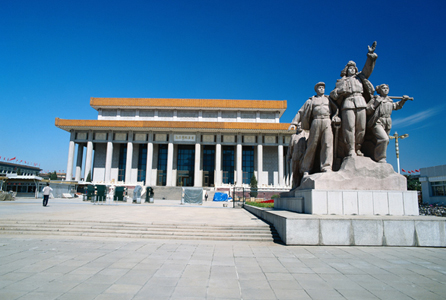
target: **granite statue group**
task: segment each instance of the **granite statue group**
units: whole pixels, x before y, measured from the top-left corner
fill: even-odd
[[[414,100],[408,96],[398,97],[389,97],[389,85],[381,84],[376,87],[377,96],[375,90],[369,79],[374,69],[376,60],[378,56],[375,52],[376,42],[371,45],[368,48],[367,59],[363,69],[359,71],[355,62],[349,61],[341,72],[341,78],[337,80],[335,87],[329,95],[325,95],[325,83],[319,82],[314,87],[316,95],[308,99],[297,113],[290,125],[289,130],[296,129],[296,133],[292,136],[288,150],[288,157],[293,173],[293,188],[298,187],[302,180],[314,173],[338,171],[342,162],[350,157],[359,156],[364,156],[368,157],[377,163],[386,163],[386,152],[389,141],[389,135],[391,128],[391,115],[393,110],[401,109],[407,100]],[[399,102],[393,102],[392,98],[400,98]]]

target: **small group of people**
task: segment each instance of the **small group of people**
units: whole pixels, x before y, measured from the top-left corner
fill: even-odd
[[[364,68],[359,72],[355,62],[349,61],[341,72],[341,78],[337,80],[335,89],[330,92],[329,96],[325,95],[325,82],[319,82],[314,87],[316,95],[307,100],[291,122],[289,129],[298,129],[292,137],[287,158],[291,161],[293,173],[293,187],[297,187],[303,177],[316,172],[328,172],[338,169],[343,158],[366,155],[378,163],[386,163],[386,151],[389,140],[389,135],[391,127],[391,114],[393,110],[401,109],[409,97],[404,95],[399,102],[394,102],[388,95],[390,87],[386,84],[382,84],[376,87],[378,95],[374,95],[375,89],[368,79],[373,71],[377,57],[375,52],[376,42],[368,48],[367,58]],[[318,158],[319,166],[314,166],[315,158]],[[333,168],[334,161],[337,166]]]

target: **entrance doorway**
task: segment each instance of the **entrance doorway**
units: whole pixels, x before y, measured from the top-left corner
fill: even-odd
[[[215,160],[215,146],[204,146],[203,149],[203,186],[206,187],[212,187],[214,186],[214,182]]]
[[[177,171],[177,186],[194,186],[194,177],[195,155],[195,150],[194,146],[186,145],[179,145],[178,148]]]

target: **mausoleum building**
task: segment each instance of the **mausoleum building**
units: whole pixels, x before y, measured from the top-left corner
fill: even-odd
[[[289,168],[286,162],[287,149],[292,131],[288,131],[289,124],[278,122],[287,107],[287,101],[257,100],[176,99],[132,98],[91,98],[90,105],[99,112],[97,120],[70,120],[56,118],[54,125],[70,133],[66,180],[80,181],[87,178],[89,172],[94,183],[158,186],[184,186],[207,187],[248,186],[254,174],[260,187],[289,188]]]

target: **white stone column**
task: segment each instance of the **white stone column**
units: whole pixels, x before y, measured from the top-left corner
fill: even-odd
[[[217,134],[216,146],[215,155],[215,169],[214,186],[218,186],[217,187],[222,185],[222,171],[221,167],[222,155],[222,148],[221,141],[222,137],[221,134]]]
[[[202,182],[203,180],[201,174],[202,174],[200,169],[201,161],[201,153],[200,134],[197,134],[195,148],[195,156],[194,175],[194,187],[202,187]]]
[[[113,152],[113,132],[109,132],[108,135],[107,147],[106,152],[105,172],[105,181],[106,183],[110,183],[111,181],[111,171]]]
[[[72,180],[73,166],[74,162],[75,142],[74,143],[75,137],[75,132],[73,131],[71,131],[69,146],[68,157],[66,177],[66,181],[70,181]]]
[[[168,151],[166,177],[166,186],[175,186],[172,184],[173,164],[174,147],[173,142],[173,133],[169,134]]]
[[[284,170],[283,151],[283,139],[282,135],[279,135],[278,140],[279,138],[278,153],[278,170],[279,182],[279,186],[282,187],[284,186]]]
[[[125,182],[126,183],[132,183],[132,170],[133,150],[133,132],[129,132],[128,134],[126,160]]]
[[[93,132],[91,130],[88,134],[87,148],[86,159],[84,176],[84,180],[86,180],[88,176],[89,172],[92,180],[93,176],[93,175],[91,171],[92,169],[92,160],[93,144],[92,140],[93,136]]]
[[[75,181],[80,181],[81,179],[82,168],[83,158],[83,153],[84,145],[82,144],[78,144],[77,158],[75,174]]]
[[[152,183],[152,173],[153,153],[153,133],[149,133],[148,137],[147,152],[146,172],[146,186],[150,186]]]
[[[237,183],[236,186],[241,186],[243,185],[242,178],[243,180],[242,165],[242,143],[241,145],[242,136],[243,135],[239,134],[237,136],[236,157],[237,155],[236,162],[236,179]]]
[[[263,183],[262,177],[263,173],[263,150],[262,135],[260,135],[258,136],[257,155],[257,175],[258,173],[257,179],[258,187],[261,187]]]

